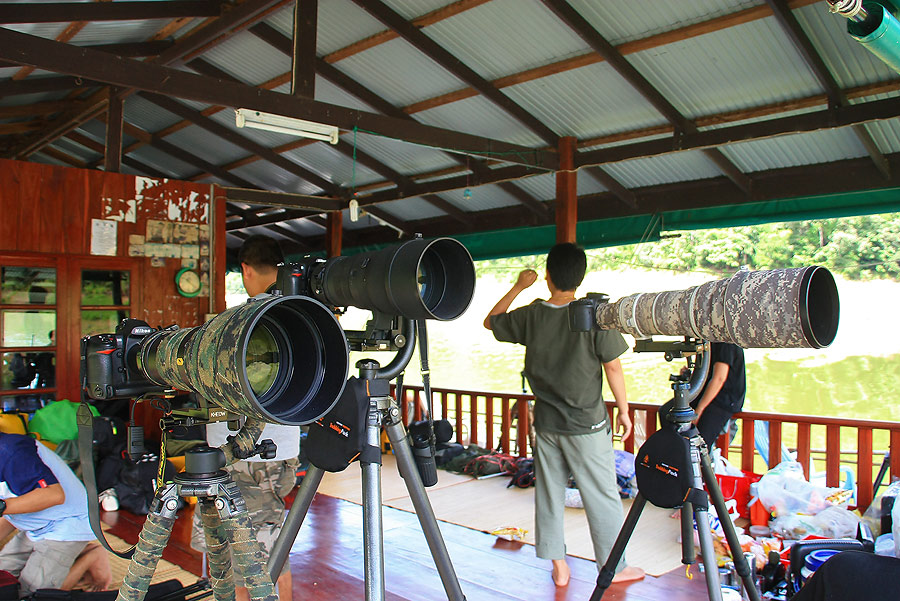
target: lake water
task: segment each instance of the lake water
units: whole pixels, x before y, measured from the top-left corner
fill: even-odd
[[[829,349],[748,349],[746,353],[748,390],[745,408],[756,411],[900,421],[900,322],[896,315],[900,289],[900,283],[886,281],[856,282],[837,280],[841,303],[841,322],[836,339]],[[489,276],[479,278],[471,307],[460,319],[450,322],[428,322],[429,357],[433,387],[520,393],[524,346],[496,342],[482,324],[483,318],[510,287],[513,276],[500,281]],[[706,274],[679,274],[630,270],[591,273],[578,291],[580,296],[589,291],[609,293],[612,301],[631,293],[676,290],[719,278]],[[684,362],[666,363],[661,353],[628,353],[623,356],[629,401],[661,403],[672,397],[668,374],[677,372]],[[550,295],[543,278],[519,296],[513,308]],[[369,313],[351,310],[341,321],[348,330],[361,327]],[[406,383],[421,383],[417,356],[406,372]],[[391,356],[371,355],[386,363]]]

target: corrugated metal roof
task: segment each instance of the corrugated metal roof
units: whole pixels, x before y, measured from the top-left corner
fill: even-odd
[[[567,0],[601,35],[614,45],[683,27],[733,13],[757,5],[764,4],[759,0],[676,0],[642,0],[638,2],[616,1],[597,2],[596,0]]]
[[[900,152],[900,119],[891,119],[891,120],[867,123],[863,126],[872,136],[880,150],[885,153],[895,153]]]
[[[360,8],[350,0],[331,0],[327,2],[320,2],[318,8],[317,53],[320,57],[327,55],[360,40],[367,38],[386,29],[379,21]],[[281,11],[271,21],[281,32],[292,37],[293,20],[292,9]]]
[[[255,183],[262,189],[268,189],[275,186],[287,192],[302,194],[321,194],[322,190],[317,186],[299,177],[265,161],[256,161],[231,170],[231,173]]]
[[[117,42],[137,42],[149,40],[171,21],[168,19],[152,19],[154,20],[130,21],[97,21],[88,23],[71,40],[72,44],[81,45],[108,44],[113,39]],[[200,23],[201,19],[195,19],[196,23]]]
[[[392,215],[404,221],[426,219],[445,215],[444,212],[421,198],[413,198],[378,204],[378,210],[385,210]]]
[[[491,80],[553,62],[562,58],[585,53],[588,49],[584,42],[539,2],[515,0],[492,0],[492,1],[425,28],[423,32],[484,78]]]
[[[601,63],[552,75],[503,89],[506,94],[552,129],[561,135],[570,135],[586,138],[662,124],[666,122],[655,108],[607,63]]]
[[[630,55],[627,59],[685,116],[690,118],[813,95],[823,91],[802,58],[782,33],[773,16],[723,30]]]
[[[481,211],[512,206],[521,204],[515,197],[496,185],[485,185],[480,187],[458,189],[442,193],[441,197],[465,211]],[[470,191],[470,197],[466,198],[466,190]]]
[[[258,85],[291,71],[291,59],[286,55],[251,33],[244,31],[213,47],[203,54],[203,59],[230,74],[240,81],[254,85]]]
[[[349,57],[333,65],[395,106],[405,106],[415,102],[460,89],[464,84],[404,40],[395,39]],[[409,77],[404,74],[415,73],[415,77]]]
[[[283,153],[287,157],[309,169],[318,173],[333,183],[350,188],[354,185],[358,186],[373,182],[383,180],[381,176],[362,165],[335,149],[328,143],[316,143]]]
[[[460,164],[446,153],[427,147],[405,143],[386,137],[361,133],[355,135],[351,132],[344,136],[343,140],[352,145],[354,141],[359,149],[402,174],[426,173]]]
[[[634,159],[617,163],[604,165],[605,169],[623,185],[628,188],[639,188],[649,186],[717,177],[722,175],[721,171],[700,151],[684,152],[652,157]]]
[[[462,131],[517,144],[536,147],[546,144],[540,137],[489,100],[480,95],[441,106],[416,114],[417,120],[427,124],[455,131]]]
[[[794,166],[821,163],[868,155],[866,150],[850,128],[843,128],[799,134],[779,136],[767,139],[736,143],[721,147],[722,152],[745,172],[752,172]]]
[[[853,87],[876,81],[896,80],[899,76],[880,60],[849,36],[846,30],[847,20],[829,12],[824,1],[793,11],[795,15],[833,76],[841,87]]]
[[[151,167],[173,178],[186,180],[200,171],[198,168],[187,164],[151,146],[144,145],[136,149],[129,153],[134,159]]]
[[[125,99],[123,104],[124,108],[125,119],[130,123],[149,132],[157,132],[181,120],[178,117],[162,108],[138,95],[134,94]]]

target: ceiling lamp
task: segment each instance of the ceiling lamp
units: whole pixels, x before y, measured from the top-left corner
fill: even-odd
[[[242,108],[235,110],[236,125],[239,129],[245,127],[298,136],[327,142],[337,145],[339,132],[338,127],[289,117]]]

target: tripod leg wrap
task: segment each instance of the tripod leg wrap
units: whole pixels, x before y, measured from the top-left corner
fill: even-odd
[[[139,539],[122,585],[119,590],[117,601],[141,601],[146,595],[150,582],[171,532],[175,520],[150,513],[147,517],[140,534]]]
[[[251,453],[262,433],[265,424],[259,421],[247,419],[244,425],[231,441],[218,448],[223,451],[226,461],[226,465],[230,465],[239,460],[234,451],[236,447],[244,457]]]
[[[211,587],[216,601],[235,601],[235,585],[231,557],[226,533],[213,500],[208,498],[200,498],[199,504],[202,525],[206,540]]]
[[[251,599],[265,601],[277,601],[274,586],[266,568],[266,557],[261,544],[257,540],[248,514],[244,512],[222,521],[227,534],[232,554],[237,571],[243,578]]]

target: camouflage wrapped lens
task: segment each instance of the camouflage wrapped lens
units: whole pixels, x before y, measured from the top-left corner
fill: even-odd
[[[301,296],[266,296],[252,298],[246,303],[223,312],[202,326],[154,333],[142,342],[136,365],[149,379],[158,384],[196,392],[217,405],[259,421],[295,425],[307,424],[327,413],[340,396],[347,377],[349,360],[346,336],[329,308],[313,299]]]
[[[811,267],[762,271],[741,271],[730,278],[711,282],[683,290],[629,295],[614,303],[602,304],[597,307],[596,320],[600,329],[614,329],[641,338],[657,335],[690,336],[711,341],[733,343],[745,348],[824,348],[831,344],[836,334],[839,320],[839,298],[834,280],[827,268]]]

